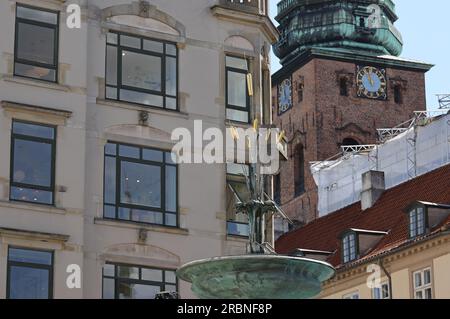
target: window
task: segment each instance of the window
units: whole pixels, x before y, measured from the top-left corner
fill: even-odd
[[[128,35],[110,32],[107,36],[106,71],[106,99],[117,100],[154,107],[162,108],[170,110],[178,110],[178,50],[176,44],[172,43],[149,39]]]
[[[178,207],[177,181],[178,171],[177,165],[172,160],[172,153],[149,148],[113,143],[108,143],[105,147],[104,199],[104,218],[114,219],[177,227],[178,223],[177,213]]]
[[[175,271],[150,268],[138,266],[108,264],[103,267],[103,299],[155,299],[155,295],[161,292],[178,292],[178,287]]]
[[[229,120],[239,122],[249,123],[250,119],[250,100],[248,86],[248,76],[249,72],[248,61],[242,58],[227,56],[226,59],[226,118]]]
[[[385,283],[380,285],[382,286],[373,288],[373,299],[390,299],[390,288],[388,283]]]
[[[55,168],[56,128],[49,126],[23,122],[19,121],[13,121],[11,148],[11,169],[10,200],[43,204],[54,205],[54,189],[55,181],[54,172]]]
[[[58,36],[59,14],[56,12],[34,8],[29,6],[17,5],[16,12],[15,49],[14,74],[20,76],[53,82],[57,82],[58,62]]]
[[[247,184],[246,179],[249,175],[249,165],[244,165],[232,163],[227,163],[227,194],[226,198],[227,202],[227,235],[246,237],[249,237],[249,231],[248,216],[245,214],[236,212],[236,205],[239,201],[244,202],[250,200],[250,193]]]
[[[396,85],[394,88],[394,102],[397,104],[402,104],[402,94],[401,87],[400,85]]]
[[[357,249],[356,238],[356,234],[352,233],[345,235],[342,240],[343,258],[343,262],[346,263],[353,261],[357,259]]]
[[[422,207],[418,207],[410,211],[409,216],[409,232],[410,238],[414,238],[425,234],[426,227],[424,226],[426,225],[424,208]]]
[[[8,252],[7,281],[7,299],[51,299],[53,296],[52,282],[53,282],[53,252],[15,248],[9,247]]]
[[[305,178],[304,155],[304,150],[303,145],[298,144],[295,149],[294,160],[294,172],[295,192],[295,196],[297,197],[305,193]]]
[[[276,174],[278,175],[273,176],[273,185],[274,191],[273,189],[274,196],[273,200],[279,205],[281,205],[281,178],[280,174]]]
[[[355,300],[359,299],[359,292],[354,292],[343,296],[343,299]]]
[[[340,95],[343,96],[348,96],[348,90],[347,79],[345,78],[340,78],[339,84],[340,86]]]
[[[428,268],[423,270],[415,272],[413,275],[414,289],[414,298],[417,299],[431,299],[433,298],[432,291],[432,277],[431,268]]]

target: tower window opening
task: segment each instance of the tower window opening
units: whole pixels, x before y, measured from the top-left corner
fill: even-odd
[[[360,145],[360,143],[354,139],[352,138],[345,138],[342,143],[342,146],[356,146]]]
[[[396,85],[394,88],[394,102],[397,104],[402,104],[402,94],[400,85]]]
[[[295,195],[297,197],[305,193],[305,173],[304,154],[304,150],[303,145],[300,144],[296,146],[295,151],[294,157],[295,157],[294,161]]]
[[[339,83],[340,87],[340,95],[343,96],[348,96],[348,88],[347,79],[345,78],[341,78]]]

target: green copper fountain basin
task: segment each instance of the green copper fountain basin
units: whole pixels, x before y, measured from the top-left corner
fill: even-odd
[[[242,256],[220,257],[191,262],[177,270],[177,276],[183,280],[192,283],[192,290],[199,298],[206,299],[306,299],[316,297],[321,291],[321,284],[334,276],[335,271],[332,266],[324,262],[303,258],[278,255],[246,255]]]

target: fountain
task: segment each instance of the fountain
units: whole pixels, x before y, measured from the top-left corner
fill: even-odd
[[[237,201],[236,208],[237,212],[248,214],[249,226],[249,242],[247,246],[247,255],[219,257],[195,261],[185,264],[177,270],[177,277],[192,284],[192,290],[199,298],[206,299],[304,299],[316,297],[321,291],[321,284],[334,276],[335,272],[334,268],[325,262],[304,258],[297,255],[278,255],[266,240],[266,222],[268,214],[279,214],[284,218],[289,219],[281,209],[267,194],[264,190],[264,180],[261,175],[260,164],[258,163],[250,166],[247,179],[247,186],[251,195],[250,200],[244,201],[233,188],[229,186]]]

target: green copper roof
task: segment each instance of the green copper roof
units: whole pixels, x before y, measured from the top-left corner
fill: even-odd
[[[283,65],[287,64],[299,54],[311,48],[340,48],[377,55],[386,55],[399,56],[402,50],[403,44],[400,32],[395,28],[394,23],[398,18],[395,13],[395,4],[390,0],[283,0],[278,5],[278,15],[276,19],[280,24],[279,28],[281,36],[279,41],[274,47],[275,54],[280,58]]]

